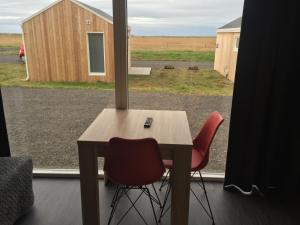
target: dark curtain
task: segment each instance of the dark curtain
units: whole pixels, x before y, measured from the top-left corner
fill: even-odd
[[[280,192],[300,191],[300,184],[300,105],[300,58],[299,43],[300,14],[297,1],[245,0],[243,16],[236,76],[232,106],[227,160],[225,180],[225,186],[234,185],[249,193],[255,184],[263,193],[274,189]]]
[[[6,126],[4,112],[2,97],[1,88],[0,89],[0,157],[6,157],[10,156],[10,152],[8,138]]]

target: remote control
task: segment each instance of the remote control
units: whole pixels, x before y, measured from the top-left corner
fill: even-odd
[[[145,123],[144,124],[144,128],[150,128],[153,120],[153,118],[149,117],[147,117]]]

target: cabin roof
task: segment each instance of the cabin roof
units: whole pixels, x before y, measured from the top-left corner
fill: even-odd
[[[218,28],[219,29],[226,29],[239,28],[241,27],[242,17],[240,17],[228,23],[223,26]]]
[[[83,8],[86,10],[87,10],[99,17],[103,19],[112,24],[113,22],[113,17],[105,12],[99,9],[88,5],[79,1],[75,0],[70,0],[70,1]],[[23,24],[28,21],[44,12],[50,8],[54,6],[63,1],[64,0],[57,0],[57,1],[48,6],[22,21],[22,25]]]
[[[113,17],[105,12],[97,8],[91,6],[79,1],[76,0],[72,0],[84,6],[97,14],[100,15],[108,20],[112,22],[113,21]]]

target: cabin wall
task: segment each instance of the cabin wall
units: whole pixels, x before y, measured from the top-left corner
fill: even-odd
[[[237,57],[237,53],[239,52],[235,50],[235,38],[240,35],[239,34],[238,32],[219,32],[221,33],[217,33],[216,47],[215,56],[214,69],[224,76],[225,76],[230,80],[234,82],[235,76]]]
[[[113,25],[105,20],[82,8],[69,0],[64,0],[36,16],[27,21],[23,25],[24,39],[25,43],[29,77],[30,81],[65,81],[88,82],[101,81],[110,82],[114,81],[114,59],[113,36]],[[87,32],[104,32],[105,60],[105,76],[89,76],[87,40]]]

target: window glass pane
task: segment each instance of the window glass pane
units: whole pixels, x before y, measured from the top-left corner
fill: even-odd
[[[43,69],[52,78],[59,78],[51,81],[45,79],[38,81],[33,80],[33,69],[28,66],[29,76],[27,81],[26,65],[19,57],[19,49],[23,42],[22,34],[0,34],[0,83],[10,148],[12,156],[32,156],[34,169],[78,169],[79,162],[78,155],[77,140],[104,108],[111,108],[115,106],[114,89],[114,74],[107,69],[105,77],[91,77],[88,73],[88,55],[80,55],[82,50],[88,48],[88,43],[84,41],[76,42],[73,56],[74,61],[70,59],[68,48],[61,48],[61,51],[51,51],[51,57],[38,57],[43,48],[37,52],[38,46],[55,46],[54,39],[48,39],[36,38],[34,42],[30,43],[33,47],[30,49],[28,44],[25,53],[28,65],[30,65],[30,54],[36,58],[35,63],[39,69]],[[96,39],[102,48],[102,34],[96,35]],[[85,32],[81,32],[81,39],[86,40],[88,36]],[[26,33],[25,38],[30,38],[38,33]],[[99,158],[99,169],[103,168],[103,158]],[[77,74],[77,79],[74,83],[71,73]],[[38,65],[54,65],[53,67],[47,66],[42,67]],[[45,28],[48,35],[53,34]],[[104,80],[111,77],[111,81]],[[59,79],[64,78],[64,83]],[[114,66],[109,63],[110,68]],[[98,32],[103,32],[100,28]],[[10,60],[6,63],[5,59]]]
[[[89,46],[89,50],[90,68],[90,72],[93,73],[104,73],[104,54],[103,37],[103,33],[89,33],[88,36]]]
[[[131,59],[129,65],[129,88],[130,93],[129,106],[133,109],[178,110],[186,111],[192,136],[196,137],[211,112],[217,111],[223,116],[225,120],[218,130],[210,148],[209,163],[205,168],[204,172],[223,173],[225,168],[232,96],[237,54],[234,46],[238,47],[243,4],[243,0],[225,1],[217,0],[218,4],[214,1],[193,1],[192,3],[179,0],[172,0],[172,5],[167,1],[160,1],[157,5],[150,2],[145,2],[138,11],[134,1],[128,1],[129,19],[129,24],[131,28],[131,34],[129,38],[129,50],[128,54]],[[139,11],[143,11],[143,18],[139,18]],[[155,15],[164,15],[164,19]],[[230,5],[230,12],[226,5]],[[179,12],[174,14],[166,12]]]
[[[240,48],[239,47],[239,43],[240,39],[238,36],[236,39],[236,49]]]

